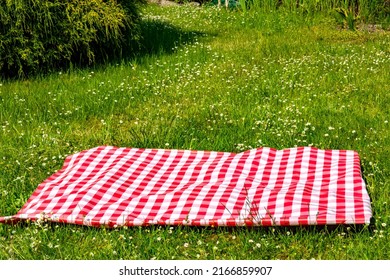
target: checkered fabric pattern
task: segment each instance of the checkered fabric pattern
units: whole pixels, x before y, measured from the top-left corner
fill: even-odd
[[[237,153],[184,150],[123,148],[101,146],[75,154],[66,158],[63,168],[39,185],[27,202],[15,216],[3,217],[3,221],[29,219],[34,220],[46,218],[53,221],[94,226],[129,226],[152,225],[233,226],[247,225],[249,226],[351,224],[368,224],[372,215],[370,200],[361,174],[359,157],[356,152],[343,150],[322,150],[311,147],[303,147],[280,150],[268,148],[259,148]]]

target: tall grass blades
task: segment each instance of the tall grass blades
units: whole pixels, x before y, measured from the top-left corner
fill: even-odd
[[[359,17],[364,21],[388,21],[390,16],[390,0],[314,0],[239,0],[241,8],[245,11],[252,10],[263,11],[274,11],[277,9],[282,9],[291,12],[311,13],[322,12],[329,12],[342,9],[347,13],[346,21],[348,21],[348,25],[352,25]]]
[[[343,24],[345,28],[347,28],[354,31],[356,30],[357,22],[357,21],[359,18],[359,16],[355,15],[355,13],[354,8],[350,7],[348,8],[336,8],[335,10],[339,18]]]

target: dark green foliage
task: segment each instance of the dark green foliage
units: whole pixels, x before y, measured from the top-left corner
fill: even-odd
[[[137,8],[144,0],[24,0],[1,0],[0,5],[0,69],[2,77],[25,76],[59,67],[63,67],[73,63],[86,65],[112,55],[119,55],[122,48],[126,47],[130,41],[139,39],[137,24],[139,17]]]

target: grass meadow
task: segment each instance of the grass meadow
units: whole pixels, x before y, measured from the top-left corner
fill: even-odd
[[[82,150],[101,145],[111,145],[123,147],[189,149],[237,152],[262,146],[280,149],[298,146],[313,146],[324,149],[351,149],[359,152],[364,177],[371,198],[375,220],[372,226],[354,227],[235,228],[145,227],[107,229],[58,224],[33,223],[0,226],[0,259],[154,259],[161,260],[182,259],[233,259],[390,259],[390,33],[380,28],[361,27],[354,31],[347,30],[331,15],[324,13],[303,14],[289,11],[266,12],[219,9],[213,6],[195,7],[187,5],[165,7],[149,5],[142,10],[142,48],[135,56],[90,68],[72,68],[22,80],[0,80],[0,216],[13,215],[22,207],[37,185],[61,167],[66,156]]]

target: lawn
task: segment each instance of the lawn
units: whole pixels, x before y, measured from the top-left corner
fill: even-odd
[[[0,225],[0,259],[225,259],[389,259],[390,229],[390,31],[360,26],[356,32],[343,29],[333,16],[326,14],[304,15],[292,12],[243,12],[237,9],[225,10],[210,6],[196,7],[186,5],[164,7],[150,4],[142,10],[142,48],[135,56],[90,68],[73,68],[22,80],[0,80],[0,216],[13,215],[19,210],[38,185],[62,166],[65,156],[103,144],[124,147],[186,149],[237,152],[262,146],[280,149],[301,146],[312,146],[323,149],[350,149],[359,152],[364,177],[371,198],[375,221],[372,226],[269,228],[241,228],[145,227],[109,229],[32,222],[18,225]]]

